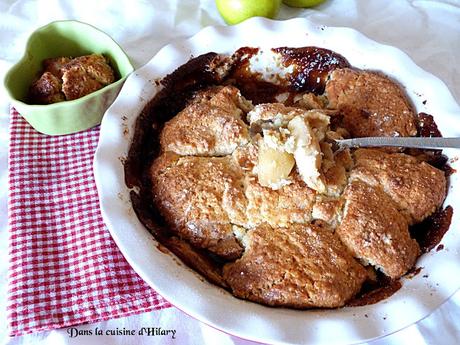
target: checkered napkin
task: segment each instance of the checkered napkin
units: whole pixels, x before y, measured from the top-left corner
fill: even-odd
[[[9,199],[8,203],[10,239],[9,248],[9,284],[7,314],[11,335],[19,335],[89,322],[94,322],[171,306],[164,300],[141,279],[128,264],[113,241],[101,217],[97,192],[93,176],[92,163],[99,136],[99,127],[76,134],[52,137],[37,133],[13,108],[11,114],[9,165]]]

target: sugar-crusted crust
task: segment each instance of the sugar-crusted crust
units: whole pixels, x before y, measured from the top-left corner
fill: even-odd
[[[257,181],[257,177],[248,175],[246,178],[246,189],[245,193],[248,200],[247,209],[248,221],[251,227],[265,222],[274,227],[287,227],[294,223],[308,223],[312,220],[311,213],[316,193],[312,189],[308,188],[295,172],[290,183],[276,190],[262,186]]]
[[[235,224],[246,223],[244,212],[246,205],[243,187],[243,176],[239,167],[234,164],[230,157],[215,158],[195,157],[182,157],[172,153],[165,153],[155,160],[150,170],[152,185],[153,200],[168,224],[181,236],[196,246],[207,249],[230,260],[241,255],[242,249],[232,232],[231,222]]]
[[[344,198],[339,198],[318,196],[313,206],[312,211],[312,218],[316,220],[320,220],[328,223],[331,227],[335,228],[341,223],[344,204]]]
[[[113,82],[115,78],[113,69],[110,66],[107,59],[103,55],[97,54],[92,54],[74,58],[69,62],[63,66],[62,71],[64,74],[76,67],[84,69],[87,75],[99,83],[103,85],[107,85]]]
[[[447,184],[445,174],[440,170],[424,162],[420,162],[414,157],[401,153],[396,153],[390,154],[379,150],[367,149],[359,149],[354,152],[355,162],[355,166],[351,174],[351,179],[359,179],[371,185],[381,187],[395,203],[397,207],[406,217],[410,224],[418,223],[438,209],[442,203],[445,197]]]
[[[108,64],[104,56],[97,54],[93,54],[91,55],[78,57],[73,59],[62,68],[63,77],[62,75],[63,85],[62,90],[65,95],[67,100],[77,99],[102,88],[115,80],[114,74],[112,69]]]
[[[310,225],[293,225],[287,228],[273,228],[263,223],[248,232],[247,237],[248,246],[242,257],[233,263],[224,266],[223,275],[225,280],[231,288],[234,294],[238,297],[273,306],[286,306],[298,308],[317,307],[339,307],[358,292],[367,276],[367,272],[351,255],[342,243],[332,233],[331,229]]]
[[[360,71],[347,68],[331,71],[325,90],[329,103],[327,108],[338,109],[343,116],[343,126],[350,132],[353,137],[380,136],[414,136],[417,132],[414,112],[403,92],[399,86],[387,77],[379,73],[366,71]]]
[[[249,143],[249,134],[248,129],[242,118],[244,114],[243,110],[251,109],[252,105],[243,99],[238,89],[231,86],[212,88],[198,93],[189,105],[172,119],[166,123],[160,137],[160,142],[164,151],[171,151],[183,155],[221,156],[230,154],[239,146]]]
[[[341,240],[350,250],[354,256],[380,269],[391,278],[397,278],[406,273],[408,269],[412,267],[419,253],[419,245],[410,236],[406,219],[397,209],[393,201],[380,188],[370,186],[360,181],[353,181],[347,187],[343,196],[345,203],[342,220],[336,231]]]

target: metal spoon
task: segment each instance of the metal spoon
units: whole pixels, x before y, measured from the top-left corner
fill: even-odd
[[[341,147],[380,147],[384,146],[403,147],[415,148],[432,149],[455,148],[460,148],[460,138],[425,137],[364,137],[360,138],[356,138],[339,140],[335,142]]]

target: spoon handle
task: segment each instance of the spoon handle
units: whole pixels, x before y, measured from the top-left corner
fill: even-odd
[[[340,140],[336,140],[336,143],[341,147],[378,147],[387,146],[402,147],[417,148],[432,149],[455,148],[460,148],[460,138],[425,137],[363,137],[361,138],[356,138]]]

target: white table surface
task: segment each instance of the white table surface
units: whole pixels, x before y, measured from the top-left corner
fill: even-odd
[[[95,25],[109,34],[125,49],[136,67],[143,65],[164,45],[174,39],[193,35],[205,26],[224,24],[215,8],[213,0],[149,0],[113,1],[81,0],[77,1],[63,0],[20,1],[0,0],[0,76],[2,80],[8,68],[22,56],[26,40],[33,30],[54,20],[65,19],[76,19]],[[460,101],[460,0],[431,1],[427,0],[329,0],[325,4],[313,10],[306,10],[283,7],[277,19],[303,17],[323,25],[352,27],[379,42],[395,46],[403,50],[421,67],[442,79],[446,83],[458,102]],[[8,236],[7,223],[7,164],[9,109],[8,100],[3,89],[0,95],[0,344],[138,344],[253,344],[225,334],[193,319],[173,308],[77,327],[81,329],[139,329],[143,327],[159,327],[176,330],[176,340],[165,337],[127,336],[81,336],[71,339],[64,329],[12,338],[7,335],[6,309]],[[460,291],[427,318],[414,325],[387,337],[370,343],[374,345],[391,344],[458,344],[460,340]]]

